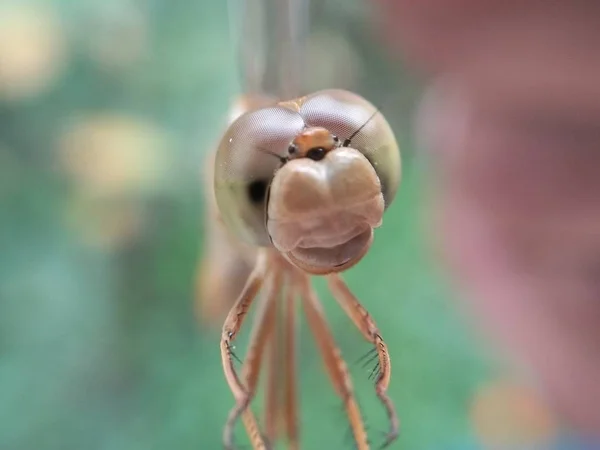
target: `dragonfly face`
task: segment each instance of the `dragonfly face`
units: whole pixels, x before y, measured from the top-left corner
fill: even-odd
[[[316,161],[307,157],[290,161],[277,171],[273,179],[267,212],[267,229],[274,245],[287,259],[300,268],[312,274],[322,274],[341,271],[357,263],[367,253],[373,238],[373,229],[381,225],[384,208],[384,202],[380,183],[374,168],[361,153],[351,148],[342,147],[326,152],[322,158]]]
[[[215,194],[226,226],[241,239],[258,246],[274,247],[299,268],[313,274],[323,274],[342,271],[356,264],[367,252],[372,242],[374,229],[381,225],[384,211],[394,198],[400,179],[400,160],[398,146],[388,123],[372,104],[355,94],[340,90],[325,90],[305,97],[243,114],[229,129],[219,147],[215,169]]]

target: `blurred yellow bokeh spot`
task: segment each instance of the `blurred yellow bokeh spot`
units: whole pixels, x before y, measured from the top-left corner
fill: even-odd
[[[24,2],[9,2],[0,6],[0,100],[18,100],[38,94],[50,87],[62,72],[66,62],[67,52],[66,38],[57,18],[49,7],[33,4],[28,4]]]
[[[63,166],[69,175],[75,180],[78,189],[88,196],[101,197],[138,196],[158,189],[168,171],[169,163],[166,152],[166,138],[161,130],[140,118],[117,113],[96,113],[77,119],[64,133],[59,144]]]
[[[556,437],[559,425],[557,419],[538,391],[532,386],[509,379],[501,379],[489,383],[481,387],[477,392],[471,405],[470,416],[474,431],[482,446],[487,449],[504,449],[508,446],[535,446],[543,444]]]
[[[66,219],[86,244],[109,250],[122,248],[137,240],[145,230],[146,200],[161,192],[170,176],[174,176],[170,169],[173,156],[167,152],[168,145],[165,131],[140,117],[116,112],[97,113],[82,114],[68,126],[60,138],[58,145],[61,166],[72,182],[71,200],[66,211]]]

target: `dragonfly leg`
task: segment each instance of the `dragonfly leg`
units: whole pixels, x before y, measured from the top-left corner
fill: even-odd
[[[265,276],[264,260],[260,260],[256,268],[252,273],[238,300],[229,313],[225,322],[221,342],[221,354],[226,379],[237,403],[229,414],[223,435],[225,449],[233,449],[233,431],[238,418],[242,417],[253,446],[254,450],[264,450],[269,448],[262,435],[255,419],[248,407],[256,390],[262,359],[268,338],[274,324],[275,303],[281,283],[281,276],[279,271],[273,272],[265,295],[257,313],[249,346],[249,351],[242,369],[243,384],[232,362],[235,357],[232,344],[243,323],[248,311],[262,286]]]
[[[390,428],[382,448],[384,448],[388,446],[397,439],[399,432],[399,420],[394,406],[387,393],[388,388],[391,376],[391,363],[389,353],[386,345],[375,323],[369,313],[352,293],[344,281],[339,274],[332,274],[327,277],[329,286],[333,295],[343,309],[363,335],[366,340],[374,345],[378,358],[376,370],[379,372],[375,382],[376,394],[386,409],[390,423]]]
[[[282,381],[281,368],[284,364],[283,359],[283,351],[280,340],[283,331],[280,326],[281,312],[281,307],[276,310],[277,320],[268,343],[269,349],[269,353],[267,363],[267,371],[264,409],[265,433],[270,442],[275,442],[279,437],[282,412],[281,409],[281,393]]]
[[[284,373],[284,381],[283,404],[285,429],[288,441],[289,450],[299,450],[298,411],[297,386],[297,335],[298,325],[297,320],[296,299],[297,291],[290,285],[285,303],[284,320],[284,347],[285,357],[283,361]]]
[[[336,392],[343,400],[356,445],[358,450],[369,450],[369,444],[363,420],[357,403],[353,393],[353,388],[347,367],[335,342],[326,320],[320,303],[308,277],[301,282],[301,296],[308,324],[314,336],[328,374]]]

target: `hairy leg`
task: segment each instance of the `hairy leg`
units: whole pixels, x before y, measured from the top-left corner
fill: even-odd
[[[256,389],[259,371],[269,329],[269,319],[274,309],[270,307],[277,298],[278,284],[281,278],[279,272],[275,272],[270,278],[270,283],[254,325],[249,347],[250,349],[243,368],[243,375],[244,383],[241,382],[233,363],[234,354],[232,344],[244,321],[248,312],[264,281],[267,261],[265,255],[261,255],[238,300],[228,315],[223,328],[221,343],[221,350],[223,366],[226,379],[235,398],[236,405],[229,415],[224,431],[224,444],[227,449],[233,448],[233,431],[235,423],[244,412],[244,421],[253,444],[254,449],[266,449],[267,446],[258,429],[256,421],[247,407]]]
[[[339,274],[334,274],[327,277],[328,283],[332,293],[340,305],[351,319],[363,335],[366,340],[373,344],[377,353],[378,360],[377,365],[378,375],[375,384],[376,394],[386,409],[390,422],[390,429],[383,447],[390,445],[397,438],[399,431],[399,420],[393,404],[387,393],[388,388],[391,376],[391,363],[387,347],[381,336],[375,323],[368,312],[360,303],[350,290]]]

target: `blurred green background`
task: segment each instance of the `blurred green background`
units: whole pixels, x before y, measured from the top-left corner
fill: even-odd
[[[201,167],[225,123],[226,114],[238,90],[237,70],[230,37],[226,2],[195,0],[49,0],[37,2],[2,0],[0,8],[0,449],[18,450],[221,449],[221,430],[233,400],[222,375],[217,333],[201,325],[193,313],[195,269],[203,247],[203,203]],[[419,91],[398,62],[389,59],[369,10],[363,3],[329,0],[316,3],[309,50],[310,88],[339,87],[358,91],[382,109],[398,133],[404,155],[404,179],[398,198],[386,216],[370,254],[345,277],[375,318],[390,347],[394,370],[390,392],[401,416],[402,434],[394,449],[466,448],[496,431],[485,427],[497,417],[499,392],[519,391],[468,327],[432,261],[422,212],[424,179],[410,142],[411,113]],[[303,448],[311,450],[352,448],[340,402],[328,387],[313,341],[302,324],[300,357]],[[327,314],[347,361],[355,361],[370,348],[318,282]],[[375,443],[382,441],[387,425],[365,368],[350,365],[357,392]],[[546,420],[543,411],[523,420]],[[236,440],[247,446],[241,425]],[[483,398],[483,407],[473,408],[474,401]],[[515,398],[528,398],[528,389]]]

